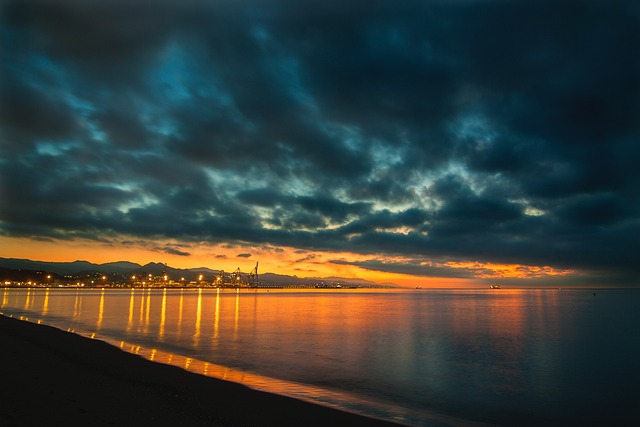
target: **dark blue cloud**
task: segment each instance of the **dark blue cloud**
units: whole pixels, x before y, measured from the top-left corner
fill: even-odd
[[[466,268],[457,268],[433,265],[425,265],[418,260],[406,260],[402,262],[392,262],[370,259],[371,260],[359,261],[331,260],[330,263],[341,265],[354,265],[366,269],[376,271],[383,271],[416,276],[429,277],[454,278],[472,278],[478,271]]]
[[[191,254],[190,253],[176,248],[174,247],[166,247],[163,251],[169,254],[181,256],[188,256]]]
[[[281,245],[308,250],[324,250],[405,256],[407,260],[429,259],[541,265],[595,272],[602,277],[631,277],[639,272],[633,256],[639,231],[640,173],[637,167],[640,106],[639,7],[630,1],[433,1],[379,2],[289,1],[125,1],[23,0],[3,2],[0,18],[0,42],[3,47],[0,74],[0,232],[8,237],[105,239],[111,237]],[[456,274],[446,268],[407,261],[405,266],[372,259],[360,267],[448,277]],[[183,249],[168,247],[173,253],[187,254]]]

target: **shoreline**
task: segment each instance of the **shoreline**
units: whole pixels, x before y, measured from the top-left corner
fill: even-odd
[[[0,315],[0,340],[3,344],[0,359],[5,373],[0,390],[0,415],[5,426],[19,426],[60,421],[70,425],[80,423],[91,425],[127,425],[160,421],[164,424],[176,423],[192,426],[292,426],[307,425],[394,426],[399,424],[342,411],[292,398],[252,389],[243,385],[190,372],[178,367],[152,361],[125,351],[106,342],[86,337],[49,326]]]

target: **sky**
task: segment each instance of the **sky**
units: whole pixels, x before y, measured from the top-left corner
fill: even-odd
[[[560,1],[430,0],[419,1],[213,0],[4,0],[0,5],[0,256],[51,261],[109,261],[165,262],[172,266],[250,271],[257,261],[262,271],[311,277],[346,276],[410,286],[434,286],[502,284],[640,286],[637,253],[640,240],[640,3],[631,1]]]

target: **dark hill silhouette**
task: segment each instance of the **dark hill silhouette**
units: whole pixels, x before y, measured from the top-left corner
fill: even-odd
[[[197,280],[199,276],[203,274],[203,280],[211,282],[216,275],[220,274],[221,270],[202,267],[187,269],[175,268],[160,262],[152,262],[142,265],[127,261],[121,261],[97,264],[82,260],[78,260],[71,262],[51,262],[12,258],[0,258],[0,268],[18,271],[22,270],[39,271],[62,276],[67,275],[105,274],[129,276],[134,275],[150,274],[157,276],[165,272],[173,281],[178,281],[184,278],[187,282]],[[380,285],[363,279],[354,279],[337,277],[321,278],[313,277],[309,278],[271,273],[259,273],[260,283],[273,285],[292,286],[300,285],[304,286],[327,285],[340,283],[341,286],[374,287],[386,287],[395,285],[389,284]],[[249,272],[241,271],[242,276],[246,276]],[[225,273],[232,273],[233,271],[226,270]]]

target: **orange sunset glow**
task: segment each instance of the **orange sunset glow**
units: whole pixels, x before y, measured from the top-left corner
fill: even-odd
[[[0,426],[101,425],[403,427],[442,426],[637,426],[640,347],[640,167],[640,1],[622,0],[185,0],[1,0],[0,19],[0,366],[5,367],[0,394]]]
[[[154,13],[129,13],[127,2],[105,2],[104,7],[66,0],[23,6],[12,0],[6,14],[0,14],[0,35],[9,47],[0,67],[0,255],[5,258],[50,262],[161,263],[175,269],[205,268],[249,271],[259,262],[261,272],[312,278],[361,279],[407,287],[485,287],[492,282],[522,286],[636,286],[639,266],[632,256],[638,236],[636,164],[637,117],[636,68],[619,59],[636,55],[624,53],[624,25],[596,31],[615,38],[597,43],[592,54],[574,44],[592,32],[578,24],[568,34],[537,35],[543,26],[524,27],[533,34],[521,37],[468,33],[442,23],[468,17],[519,15],[505,22],[531,19],[535,12],[510,10],[509,2],[491,2],[490,13],[476,11],[485,2],[419,2],[372,11],[357,5],[305,5],[310,21],[304,25],[278,1],[219,6],[200,2],[143,2],[137,7]],[[204,24],[208,20],[228,22],[228,30]],[[111,19],[96,26],[91,22],[103,13]],[[471,28],[498,28],[484,20]],[[326,24],[344,13],[337,28]],[[611,11],[627,18],[636,13]],[[539,16],[556,16],[552,8]]]
[[[55,241],[36,241],[18,238],[2,238],[3,244],[0,248],[0,257],[26,258],[50,262],[65,262],[73,260],[82,260],[100,264],[125,260],[143,265],[149,262],[161,262],[175,268],[185,269],[203,267],[215,270],[233,271],[237,268],[247,272],[259,261],[261,272],[321,278],[327,277],[364,279],[379,284],[390,284],[405,287],[431,287],[453,288],[476,287],[485,283],[482,279],[500,280],[505,279],[522,279],[571,275],[573,271],[559,270],[548,267],[528,266],[473,262],[447,262],[439,264],[431,262],[422,262],[418,265],[446,268],[454,272],[460,270],[460,277],[428,277],[424,275],[404,274],[359,267],[358,263],[367,261],[371,256],[352,253],[303,251],[292,248],[273,248],[268,246],[257,248],[235,245],[180,244],[176,242],[164,242],[161,247],[178,247],[189,250],[189,257],[163,252],[153,247],[144,247],[138,244],[105,244],[100,242],[84,241],[61,242]],[[384,256],[384,264],[405,263],[406,258]]]

